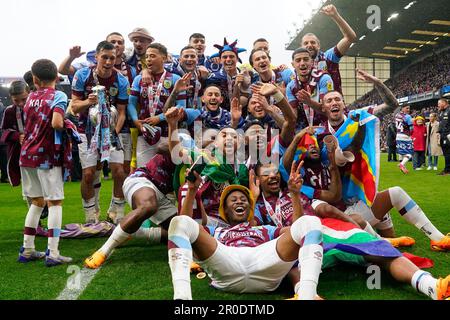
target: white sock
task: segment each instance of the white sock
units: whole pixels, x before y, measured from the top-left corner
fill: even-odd
[[[317,290],[318,282],[321,271],[323,256],[323,249],[322,245],[314,244],[305,245],[299,249],[299,261],[300,281],[297,289],[295,294],[298,294],[299,300],[314,300],[317,294]]]
[[[118,198],[113,196],[110,203],[110,208],[108,209],[108,213],[111,213],[110,216],[113,220],[115,223],[119,223],[122,218],[124,217],[125,207],[125,200],[122,198]]]
[[[295,292],[298,296],[300,300],[314,300],[317,294],[317,287],[322,265],[323,256],[322,237],[322,225],[319,218],[310,216],[304,216],[294,222],[290,229],[291,236],[296,243],[301,246],[299,250],[298,259],[299,263],[300,281],[295,288]]]
[[[436,290],[437,280],[431,274],[427,272],[422,270],[418,270],[413,276],[411,282],[412,287],[418,291],[426,295],[434,300],[437,300],[437,294]]]
[[[24,238],[23,247],[26,249],[35,249],[35,245],[34,241],[35,241],[36,230],[39,224],[40,217],[42,212],[43,208],[31,204],[28,211],[25,221],[24,230]]]
[[[82,199],[83,206],[85,213],[86,219],[86,223],[90,223],[97,222],[95,204],[95,197],[88,200]]]
[[[114,249],[128,240],[131,236],[129,233],[124,232],[119,223],[115,228],[113,232],[106,242],[99,250],[100,251],[107,256],[109,256],[112,250]]]
[[[424,213],[421,209],[410,197],[402,188],[399,187],[389,188],[389,190],[391,201],[393,205],[399,212],[403,218],[411,224],[415,226],[420,230],[429,238],[434,241],[440,241],[444,236],[431,222]]]
[[[191,284],[190,275],[190,267],[193,260],[192,255],[192,250],[177,248],[173,248],[168,250],[169,260],[169,264],[172,275],[172,281],[174,289],[174,300],[192,300]]]
[[[366,227],[364,228],[364,232],[365,231],[370,234],[378,238],[379,239],[383,238],[373,229],[373,228],[367,221],[366,223]]]
[[[197,240],[199,233],[199,226],[194,220],[186,216],[177,216],[172,219],[169,227],[168,234],[169,239],[168,244],[168,248],[169,264],[172,276],[172,280],[174,291],[174,300],[192,300],[192,296],[190,280],[190,268],[193,258],[192,248],[191,244]]]
[[[401,164],[405,166],[406,166],[406,165],[409,161],[411,158],[408,156],[404,156],[402,161]]]
[[[161,228],[153,228],[155,227],[147,228],[141,228],[131,236],[136,239],[144,239],[148,241],[150,243],[160,243],[161,241]]]
[[[102,170],[98,170],[95,172],[93,184],[95,196],[95,208],[96,212],[100,212],[99,196],[100,192],[101,184],[101,178]]]
[[[48,247],[51,256],[59,256],[59,252],[58,248],[60,236],[62,221],[62,206],[53,206],[49,208],[48,223]]]

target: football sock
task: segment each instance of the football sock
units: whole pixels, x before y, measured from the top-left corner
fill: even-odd
[[[422,210],[410,197],[402,188],[398,187],[394,187],[389,189],[390,196],[392,205],[396,208],[404,219],[424,233],[427,237],[434,241],[440,241],[444,236],[430,221]]]
[[[98,251],[102,252],[104,254],[108,257],[113,249],[114,249],[118,246],[124,243],[129,239],[130,239],[131,235],[122,230],[122,229],[119,223],[115,228],[113,232],[106,242],[105,243]]]
[[[125,200],[120,198],[114,197],[112,197],[108,211],[110,217],[113,221],[115,223],[119,223],[122,218],[124,217],[125,207]]]
[[[36,230],[38,226],[40,218],[43,208],[31,204],[29,208],[28,212],[26,216],[24,228],[24,238],[23,247],[26,249],[34,249],[35,245],[34,241],[35,241]]]
[[[406,166],[406,164],[410,161],[411,157],[409,155],[405,155],[407,156],[404,156],[402,161],[401,164],[405,166]]]
[[[290,230],[292,238],[297,244],[301,246],[298,254],[300,277],[300,282],[295,287],[295,292],[298,296],[300,300],[314,300],[317,294],[317,289],[318,281],[321,271],[323,256],[322,237],[322,225],[319,218],[308,216],[303,216],[292,225]]]
[[[83,206],[85,213],[86,219],[86,223],[93,223],[98,221],[97,217],[96,216],[95,201],[95,197],[88,200],[86,200],[82,199]]]
[[[138,231],[133,234],[133,238],[140,239],[144,239],[148,241],[150,243],[160,243],[161,241],[161,228],[155,228],[153,227],[149,228],[145,228],[141,227]]]
[[[381,237],[373,228],[370,224],[371,223],[366,222],[366,227],[364,228],[364,232],[365,231],[370,234],[378,238],[379,239],[381,239]]]
[[[59,256],[59,252],[58,248],[60,236],[62,221],[62,206],[53,206],[49,208],[48,223],[48,247],[51,256]]]
[[[199,224],[192,219],[186,216],[177,216],[172,219],[168,232],[168,248],[169,264],[172,276],[172,280],[174,291],[174,300],[192,300],[192,296],[190,278],[190,267],[193,260],[192,245],[197,239],[199,234]]]

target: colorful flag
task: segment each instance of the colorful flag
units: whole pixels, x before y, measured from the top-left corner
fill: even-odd
[[[335,219],[327,218],[322,220],[323,243],[325,255],[333,255],[337,253],[336,250],[351,254],[364,256],[365,255],[378,256],[382,257],[395,258],[402,256],[402,253],[393,247],[388,241],[379,239],[364,231],[354,224]]]
[[[329,218],[321,219],[322,226],[324,254],[323,269],[334,266],[336,262],[343,258],[346,262],[356,261],[356,256],[366,256],[366,255],[390,258],[397,258],[403,256],[408,259],[421,269],[433,267],[434,263],[431,259],[417,256],[407,253],[402,253],[393,247],[388,241],[377,238],[364,231],[354,224],[340,220]],[[348,255],[346,257],[342,256],[342,252]]]
[[[304,160],[307,154],[308,150],[308,148],[312,145],[313,145],[318,148],[319,148],[318,143],[316,136],[307,134],[305,134],[297,146],[296,152],[294,157],[295,161],[301,160],[300,161]]]

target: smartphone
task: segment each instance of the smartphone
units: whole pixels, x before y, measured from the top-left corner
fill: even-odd
[[[200,175],[206,166],[206,159],[203,158],[203,156],[199,156],[189,169],[190,171],[188,175],[186,176],[186,180],[190,181],[191,182],[195,182],[196,178],[196,177],[193,172],[195,171],[196,172]]]

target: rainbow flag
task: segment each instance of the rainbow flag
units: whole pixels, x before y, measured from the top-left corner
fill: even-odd
[[[356,159],[352,164],[345,167],[345,171],[342,177],[343,191],[343,200],[357,199],[362,201],[371,208],[378,188],[380,169],[380,140],[379,119],[375,116],[363,109],[359,109],[351,111],[348,118],[335,135],[342,150],[352,150]],[[351,117],[359,117],[359,121],[354,121]]]

